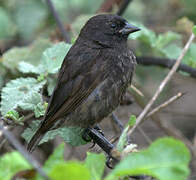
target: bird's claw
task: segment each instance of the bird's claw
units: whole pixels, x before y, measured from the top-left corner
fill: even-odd
[[[89,129],[87,129],[89,128],[85,129],[82,135],[82,139],[87,142],[90,142],[92,140],[89,135]]]
[[[104,133],[103,132],[99,126],[97,125],[93,128],[96,130],[103,136],[105,137]]]

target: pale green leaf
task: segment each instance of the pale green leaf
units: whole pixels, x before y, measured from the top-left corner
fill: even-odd
[[[16,31],[17,33],[17,29],[16,27],[12,21],[12,20],[10,16],[6,10],[1,7],[0,8],[0,39],[5,39],[3,38],[9,37],[15,35]]]
[[[105,166],[105,163],[106,159],[104,154],[96,154],[88,152],[87,153],[87,157],[85,161],[85,166],[87,167],[91,174],[91,180],[101,180],[102,178]]]
[[[123,131],[120,137],[116,147],[119,152],[122,152],[124,148],[127,144],[127,133],[129,129],[129,126],[126,126]]]
[[[55,74],[53,73],[57,73],[59,69],[60,68],[65,56],[69,50],[71,46],[70,44],[67,44],[63,42],[61,42],[59,43],[54,45],[50,48],[46,49],[43,53],[41,61],[41,67],[46,71],[44,72]]]
[[[17,78],[19,79],[12,80],[6,84],[6,85],[2,90],[1,99],[1,111],[2,115],[5,115],[8,111],[13,110],[19,107],[26,110],[34,110],[35,105],[41,101],[41,96],[37,94],[46,82],[45,81],[39,82],[36,79],[32,78]]]
[[[78,146],[84,144],[88,143],[87,142],[83,140],[82,136],[84,129],[79,127],[63,127],[53,130],[47,132],[39,144],[41,144],[50,140],[54,139],[57,135],[61,137],[64,141],[74,146]],[[28,143],[29,141],[37,129],[39,125],[40,121],[33,121],[31,125],[29,126],[32,128],[26,128],[22,135],[23,139],[24,138]]]
[[[167,46],[160,51],[164,54],[165,57],[172,59],[177,59],[179,56],[182,50],[182,48],[175,44],[171,44]]]
[[[51,43],[46,39],[39,39],[35,41],[29,46],[25,47],[16,47],[9,50],[5,53],[3,55],[3,65],[5,65],[11,72],[15,74],[18,72],[18,66],[20,62],[24,62],[35,66],[38,66],[40,63],[41,57],[44,50],[49,47]],[[19,68],[20,71],[23,72],[27,71],[26,69],[27,67],[29,72],[30,67],[24,66],[24,63],[23,66]],[[30,66],[32,67],[34,66]],[[23,67],[23,70],[22,68]]]
[[[150,147],[145,150],[136,153],[132,153],[120,162],[114,169],[104,180],[111,180],[118,179],[118,177],[129,175],[145,175],[152,176],[158,180],[186,180],[190,172],[189,167],[190,157],[190,153],[185,145],[181,141],[170,138],[163,138],[157,140],[150,145]]]

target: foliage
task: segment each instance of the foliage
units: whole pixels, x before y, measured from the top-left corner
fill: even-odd
[[[56,25],[54,20],[45,1],[31,0],[26,1],[10,0],[2,0],[0,3],[0,47],[7,50],[0,59],[0,87],[1,91],[0,108],[1,115],[10,120],[15,124],[23,125],[24,118],[28,113],[32,113],[35,119],[43,117],[46,109],[49,96],[51,96],[56,83],[57,73],[65,56],[72,45],[62,42],[58,42],[57,37],[52,37],[58,34],[55,29]],[[171,59],[176,59],[181,53],[186,35],[192,31],[196,36],[196,26],[192,27],[196,21],[195,0],[190,0],[172,1],[169,3],[176,3],[175,6],[184,11],[183,18],[179,9],[175,21],[170,23],[169,31],[165,30],[158,31],[153,27],[156,17],[148,14],[153,9],[153,13],[160,12],[159,16],[165,13],[168,1],[156,1],[152,0],[147,3],[141,0],[134,1],[127,9],[124,16],[129,22],[141,28],[143,30],[130,36],[129,43],[137,47],[134,53],[138,56],[150,56],[163,57]],[[181,142],[170,138],[166,138],[155,141],[149,148],[137,153],[128,154],[105,178],[106,180],[115,179],[129,175],[145,174],[161,180],[165,180],[186,179],[189,173],[188,166],[190,158],[189,152]],[[64,179],[68,177],[74,179],[87,179],[96,180],[103,179],[106,157],[102,154],[87,153],[87,157],[84,162],[72,161],[64,162],[63,155],[64,146],[60,145],[45,163],[43,167],[47,174],[54,179]],[[52,0],[53,4],[70,35],[73,43],[85,22],[95,13],[103,0],[74,0],[70,1]],[[23,169],[29,169],[31,167],[18,152],[7,153],[0,157],[0,179],[9,179],[17,172]],[[63,127],[52,131],[46,134],[40,143],[46,142],[53,139],[58,135],[66,142],[76,146],[81,145],[86,143],[81,136],[83,129],[74,127]],[[135,124],[136,117],[131,116],[129,122],[121,135],[116,147],[118,152],[123,153],[128,146],[127,135],[128,130]],[[196,42],[192,44],[182,62],[191,67],[196,68]],[[22,137],[28,142],[39,126],[40,121],[35,120],[23,132]],[[180,17],[184,23],[179,31],[176,22]],[[163,20],[166,25],[167,19],[163,15],[159,23]],[[10,43],[16,45],[22,45],[22,47],[10,47]],[[38,174],[35,179],[41,178]],[[161,4],[162,8],[157,8]],[[113,7],[114,12],[117,8]]]
[[[64,145],[62,144],[57,147],[53,153],[44,164],[43,167],[44,171],[54,180],[66,179],[79,180],[77,179],[90,180],[99,180],[103,179],[107,180],[114,180],[119,178],[117,177],[124,177],[128,175],[139,175],[143,174],[154,177],[159,180],[184,180],[188,177],[189,173],[188,164],[190,160],[190,154],[184,144],[178,140],[171,138],[163,138],[157,140],[151,144],[149,148],[146,149],[139,152],[128,154],[104,179],[103,174],[105,167],[105,163],[106,159],[104,154],[100,154],[88,153],[85,162],[73,161],[64,161],[63,157],[64,149]],[[18,152],[14,152],[6,154],[0,158],[0,179],[6,178],[8,179],[13,176],[16,172],[30,168],[30,166]],[[36,175],[35,179],[41,179],[40,175]],[[12,163],[8,162],[12,160]],[[8,166],[2,165],[4,164]]]

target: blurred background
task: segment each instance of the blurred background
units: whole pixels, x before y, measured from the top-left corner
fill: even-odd
[[[9,81],[22,75],[15,66],[22,60],[26,60],[35,64],[37,59],[40,59],[42,52],[53,43],[56,43],[65,40],[48,5],[48,1],[42,0],[0,0],[0,48],[3,55],[0,59],[0,90]],[[176,59],[179,55],[184,45],[191,33],[193,25],[196,23],[196,0],[163,0],[159,1],[155,0],[132,0],[121,15],[128,21],[133,24],[141,27],[142,31],[131,36],[128,43],[130,47],[138,58],[138,60],[148,58]],[[154,108],[179,92],[185,93],[182,97],[159,112],[150,118],[145,120],[133,134],[131,138],[131,142],[137,144],[139,149],[146,147],[154,140],[163,136],[173,136],[184,141],[192,153],[192,158],[191,165],[192,173],[190,179],[195,179],[196,173],[196,142],[196,77],[187,72],[181,72],[176,73],[155,104]],[[101,13],[105,12],[116,13],[122,8],[123,0],[50,0],[59,16],[68,35],[72,44],[75,41],[81,28],[88,19],[97,13]],[[128,121],[131,115],[139,115],[145,105],[152,96],[165,76],[169,72],[168,68],[156,66],[152,64],[144,65],[138,61],[138,63],[133,81],[133,85],[143,93],[144,98],[130,88],[129,89],[121,105],[115,112],[116,116],[121,120],[124,126]],[[77,147],[73,147],[67,144],[65,154],[65,159],[78,159],[83,160],[86,155],[85,151],[100,151],[97,146],[89,150],[90,144]],[[54,141],[41,145],[35,152],[35,157],[43,162],[52,151],[62,140],[57,137]],[[110,118],[106,118],[100,125],[105,135],[109,140],[119,135],[120,133],[119,129]],[[182,62],[195,70],[196,67],[196,45],[194,42]],[[21,135],[28,123],[36,118],[30,116],[23,126],[19,125],[11,130],[24,145],[25,142]],[[4,142],[4,146],[0,146],[0,154],[10,151],[13,147],[7,142]],[[20,51],[13,47],[21,47]]]

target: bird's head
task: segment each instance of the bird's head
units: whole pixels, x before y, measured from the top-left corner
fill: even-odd
[[[139,28],[134,26],[130,24],[123,18],[117,15],[107,14],[101,14],[99,15],[93,16],[93,17],[89,19],[82,29],[80,33],[80,37],[84,37],[86,39],[109,45],[114,45],[114,44],[123,42],[127,40],[129,34],[133,33],[140,30]]]

